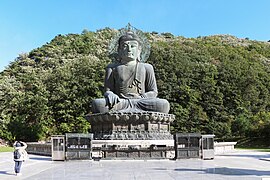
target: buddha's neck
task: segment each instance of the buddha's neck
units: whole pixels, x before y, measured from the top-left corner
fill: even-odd
[[[135,60],[133,61],[131,61],[123,63],[124,65],[128,66],[132,66],[136,65],[137,61]]]

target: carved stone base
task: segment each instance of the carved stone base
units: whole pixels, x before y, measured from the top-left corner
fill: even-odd
[[[174,139],[170,133],[170,122],[174,121],[175,117],[173,114],[169,114],[156,112],[107,112],[109,113],[89,114],[86,117],[91,124],[92,133],[94,134],[94,139],[99,139],[122,140],[159,140]]]

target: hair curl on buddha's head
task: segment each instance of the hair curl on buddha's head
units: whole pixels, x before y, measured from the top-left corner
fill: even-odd
[[[134,40],[138,42],[140,46],[142,44],[140,39],[134,32],[130,31],[127,31],[129,32],[125,32],[127,33],[123,35],[119,38],[118,42],[118,46],[119,44],[120,46],[121,42],[125,41]]]

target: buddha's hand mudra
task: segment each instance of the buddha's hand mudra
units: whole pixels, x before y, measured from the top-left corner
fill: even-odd
[[[128,93],[125,95],[121,94],[122,97],[126,99],[136,99],[143,98],[141,96],[135,93]]]
[[[116,104],[120,102],[120,100],[119,96],[115,94],[111,91],[106,91],[104,95],[106,100],[106,106],[109,106],[109,109],[112,109]]]

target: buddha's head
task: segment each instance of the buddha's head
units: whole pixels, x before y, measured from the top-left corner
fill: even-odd
[[[141,47],[141,43],[140,39],[137,35],[132,32],[128,31],[128,32],[120,37],[118,41],[118,53],[121,62],[126,63],[132,61],[140,61]]]

